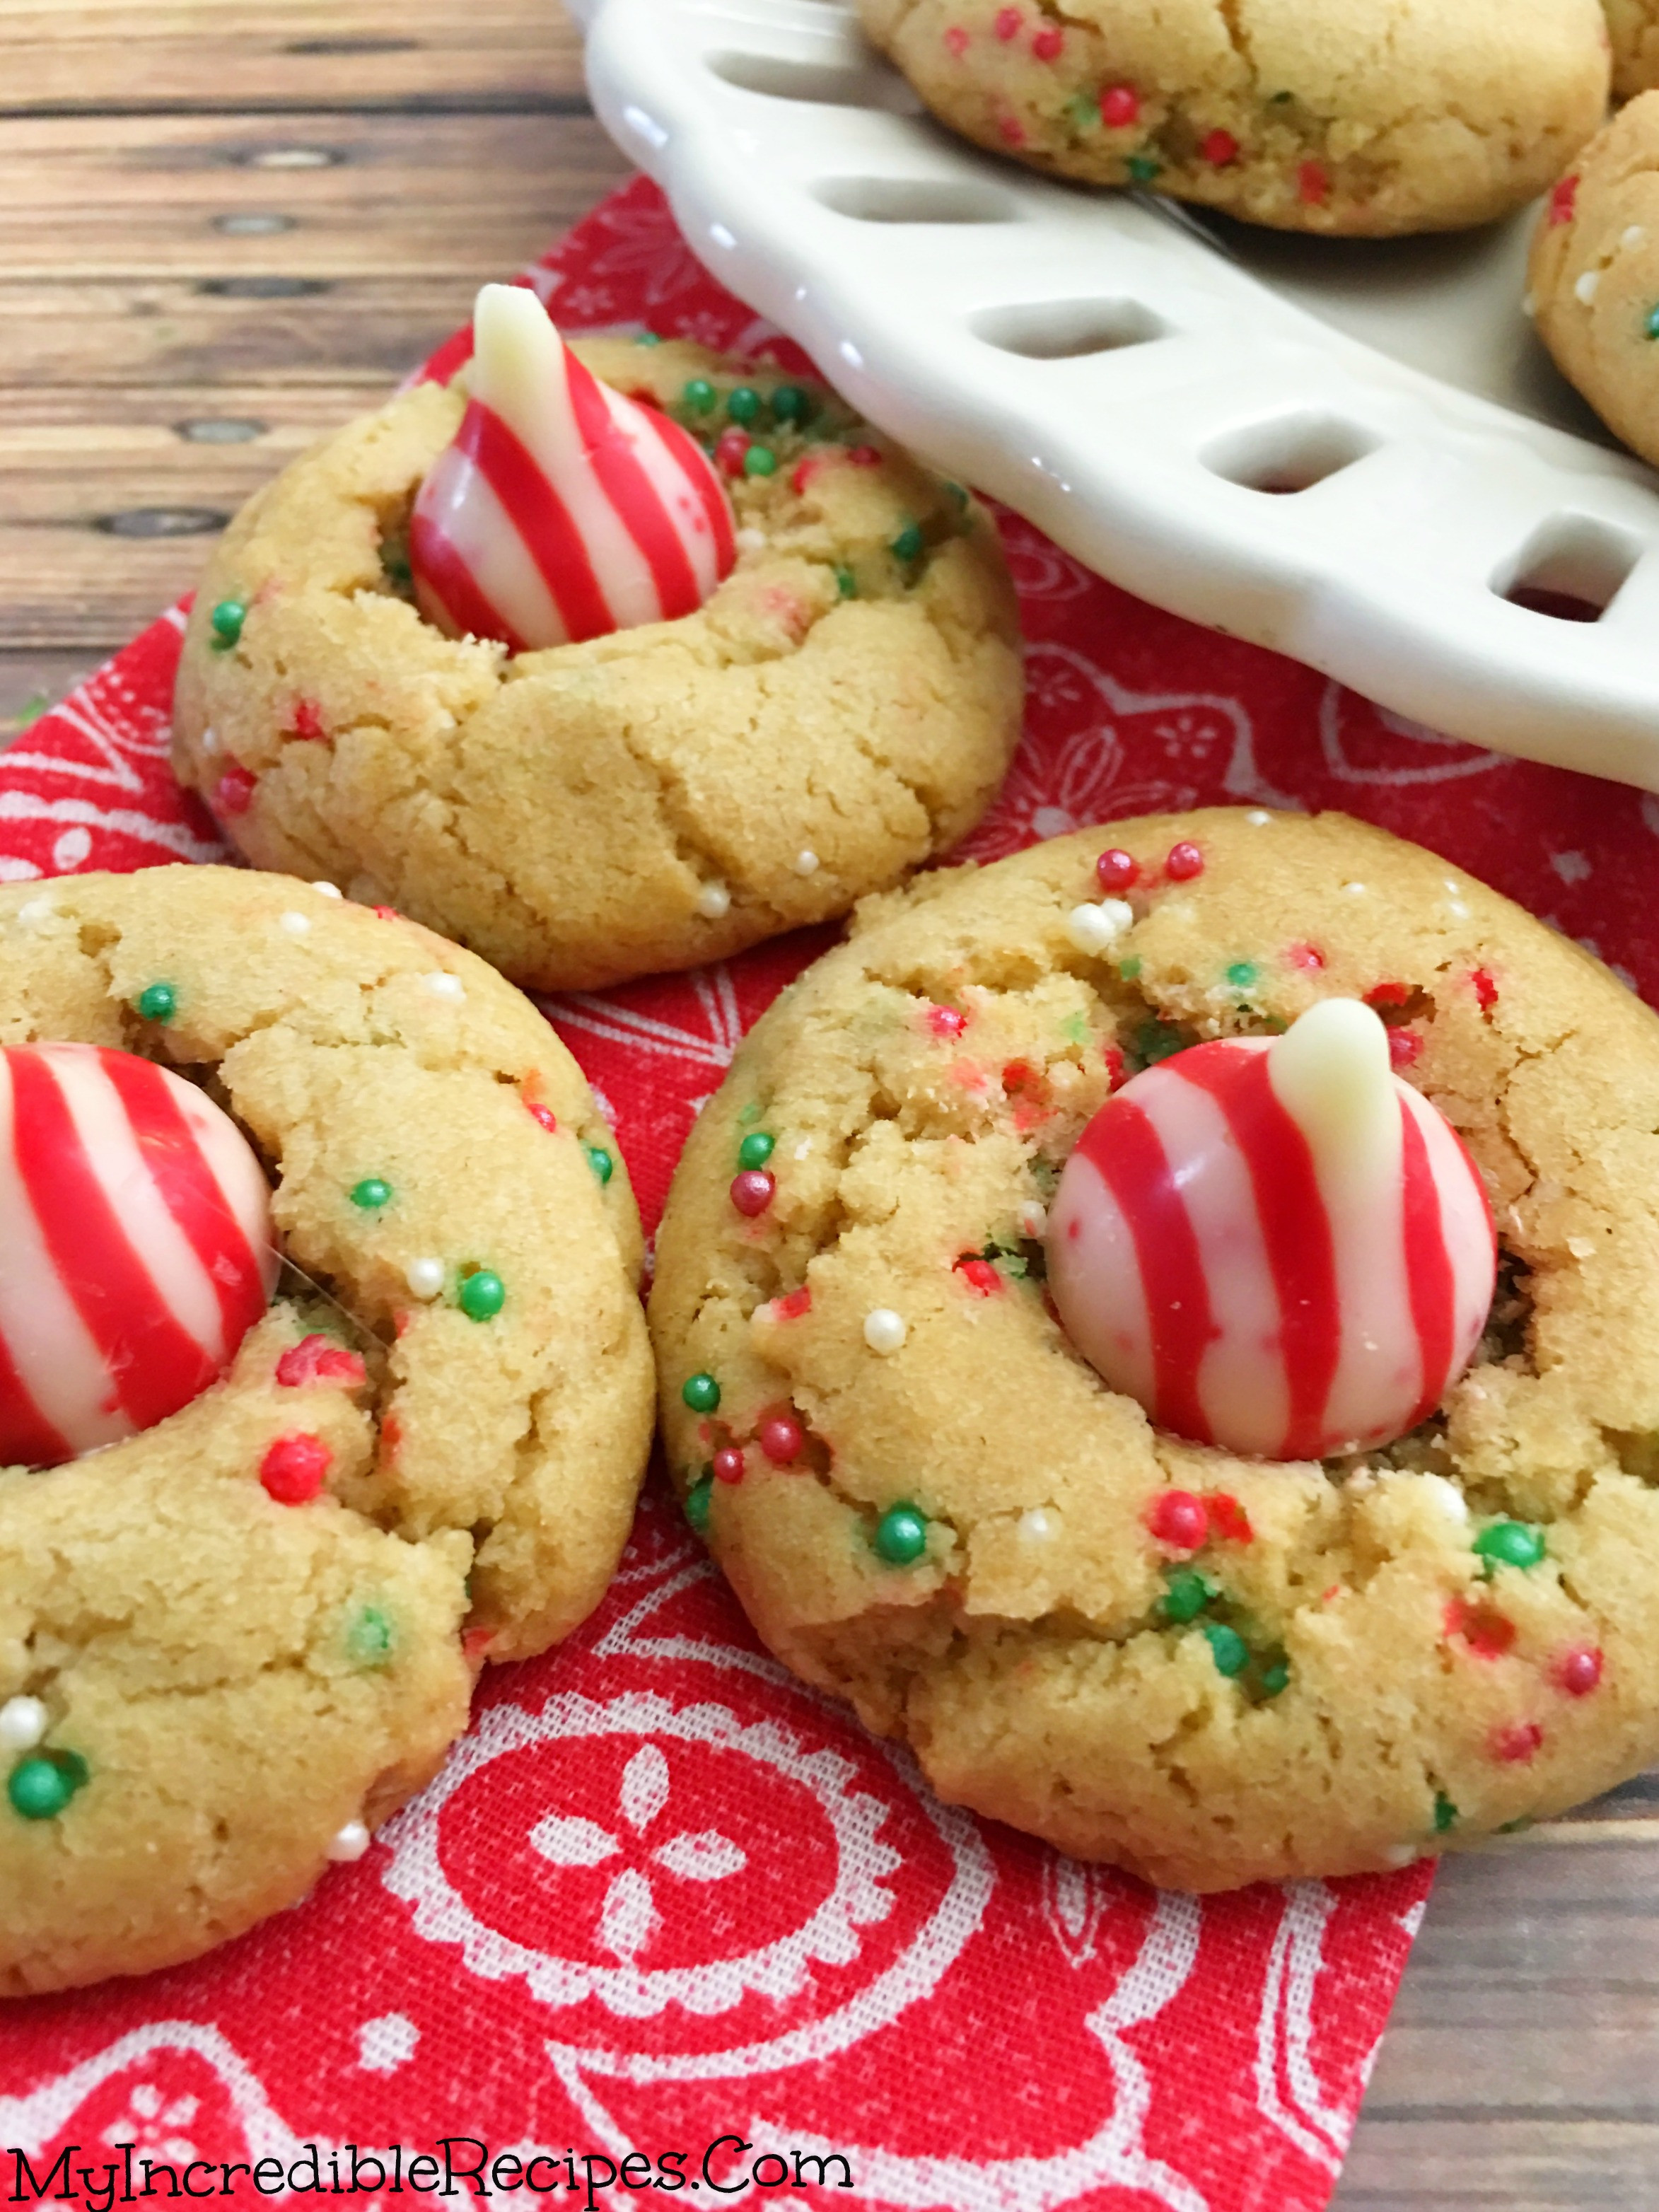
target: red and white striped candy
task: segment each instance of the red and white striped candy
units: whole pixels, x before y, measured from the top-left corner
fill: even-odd
[[[1158,1425],[1193,1441],[1281,1461],[1389,1443],[1425,1419],[1471,1359],[1495,1290],[1496,1251],[1491,1212],[1477,1170],[1457,1134],[1433,1105],[1391,1073],[1386,1030],[1374,1012],[1353,1000],[1317,1005],[1279,1039],[1218,1041],[1181,1054],[1133,1079],[1091,1121],[1063,1172],[1047,1231],[1049,1281],[1058,1313],[1075,1343],[1113,1388],[1137,1399]]]
[[[516,653],[544,648],[695,612],[735,563],[732,517],[726,492],[702,450],[674,422],[603,385],[570,354],[533,291],[491,284],[479,293],[474,316],[475,352],[466,377],[470,401],[456,438],[428,474],[413,507],[409,552],[418,605],[428,618],[449,633],[501,640]]]
[[[9,1048],[0,1054],[0,1465],[51,1466],[149,1428],[185,1406],[221,1373],[268,1303],[281,1264],[270,1241],[269,1191],[258,1159],[230,1118],[192,1085],[133,1054],[74,1042]]]

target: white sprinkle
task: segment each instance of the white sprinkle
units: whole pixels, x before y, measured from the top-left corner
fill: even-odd
[[[1039,1541],[1051,1540],[1056,1533],[1055,1517],[1044,1507],[1029,1510],[1022,1514],[1016,1528],[1016,1534],[1021,1540]]]
[[[1389,1846],[1382,1855],[1387,1864],[1392,1868],[1402,1868],[1414,1863],[1421,1854],[1417,1844],[1407,1843]]]
[[[1579,1236],[1569,1236],[1565,1241],[1568,1251],[1576,1259],[1584,1261],[1595,1255],[1597,1248],[1593,1239]]]
[[[296,938],[302,937],[309,933],[312,926],[309,917],[295,910],[289,910],[283,913],[279,918],[279,926],[286,933]]]
[[[1588,270],[1577,278],[1573,288],[1576,298],[1583,304],[1589,306],[1595,301],[1600,284],[1600,271]]]
[[[44,1702],[32,1696],[18,1695],[0,1705],[0,1751],[23,1753],[32,1750],[43,1740],[49,1720]]]
[[[1341,888],[1345,895],[1356,896],[1365,896],[1367,887],[1362,883],[1352,882],[1344,884]]]
[[[390,2074],[401,2067],[413,2056],[419,2041],[419,2029],[406,2015],[392,2013],[362,2023],[358,2031],[361,2069],[372,2072]]]
[[[310,886],[316,894],[332,899],[340,900],[343,896],[339,887],[333,883],[325,880],[318,880]]]
[[[1047,1208],[1040,1200],[1025,1200],[1018,1210],[1017,1221],[1023,1237],[1039,1239],[1046,1234],[1048,1221]]]
[[[820,866],[819,856],[810,848],[804,848],[797,854],[794,863],[795,872],[803,876],[810,876],[816,872]]]
[[[216,729],[210,725],[203,729],[200,740],[201,749],[204,755],[210,757],[217,755],[221,750],[221,740]]]
[[[711,882],[702,885],[696,899],[696,911],[702,918],[718,921],[728,913],[732,902],[730,891],[723,883]]]
[[[1467,904],[1462,900],[1454,898],[1446,902],[1446,910],[1449,915],[1458,920],[1468,918],[1470,910]]]
[[[735,547],[739,553],[744,554],[760,551],[764,549],[767,541],[764,532],[752,526],[745,526],[736,531],[734,534]]]
[[[434,971],[422,977],[422,987],[431,994],[451,1003],[459,1004],[465,1000],[465,989],[461,979],[446,971]]]
[[[1246,819],[1252,826],[1266,826],[1270,823],[1272,817],[1266,810],[1252,810],[1247,815]]]
[[[863,1333],[866,1345],[873,1351],[884,1355],[896,1352],[903,1346],[908,1334],[908,1326],[902,1316],[891,1308],[877,1308],[868,1312],[864,1322]]]
[[[1644,227],[1638,224],[1632,224],[1620,235],[1620,246],[1625,250],[1634,250],[1645,243],[1647,234]]]
[[[1103,952],[1133,925],[1134,915],[1127,902],[1109,898],[1097,904],[1085,902],[1073,908],[1066,918],[1066,933],[1072,944],[1079,951],[1091,955]]]
[[[55,908],[52,901],[45,897],[37,897],[26,902],[18,910],[18,920],[24,926],[32,929],[40,927],[53,916]]]
[[[1452,1522],[1466,1525],[1470,1518],[1468,1504],[1462,1492],[1447,1478],[1429,1472],[1419,1478],[1425,1493]]]
[[[1538,303],[1535,294],[1529,289],[1523,296],[1522,303],[1522,313],[1529,320],[1536,317]]]
[[[793,1147],[793,1157],[798,1162],[806,1159],[811,1149],[811,1141],[810,1138],[802,1139]]]
[[[355,1820],[347,1823],[331,1838],[326,1848],[326,1857],[334,1862],[354,1862],[364,1856],[370,1840],[369,1830],[362,1821]]]
[[[444,1264],[440,1259],[428,1257],[414,1260],[405,1271],[405,1279],[412,1293],[419,1298],[428,1299],[437,1297],[444,1287],[446,1273]]]

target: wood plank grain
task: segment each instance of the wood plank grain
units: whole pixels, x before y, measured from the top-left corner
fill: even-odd
[[[151,6],[131,0],[3,0],[0,6],[0,114],[283,108],[358,113],[375,108],[566,110],[583,100],[580,33],[556,0],[484,0],[464,8],[449,0],[401,0],[394,10],[380,0],[270,0],[231,9],[200,0]]]

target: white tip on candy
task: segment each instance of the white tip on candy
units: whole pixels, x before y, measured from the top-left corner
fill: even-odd
[[[1066,919],[1066,933],[1074,948],[1089,955],[1104,952],[1133,926],[1134,916],[1132,908],[1123,900],[1108,899],[1097,903],[1084,902],[1072,909]]]
[[[896,1352],[902,1346],[908,1335],[908,1326],[902,1316],[893,1309],[878,1308],[866,1314],[863,1327],[865,1342],[872,1351],[883,1355]]]
[[[325,1855],[330,1861],[339,1863],[351,1863],[361,1859],[367,1851],[370,1840],[370,1831],[362,1820],[352,1820],[344,1825],[331,1839],[326,1848]]]
[[[36,1747],[45,1737],[48,1723],[47,1711],[41,1699],[21,1694],[0,1704],[0,1752],[26,1753]]]

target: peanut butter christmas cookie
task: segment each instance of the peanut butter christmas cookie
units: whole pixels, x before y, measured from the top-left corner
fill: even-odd
[[[1607,33],[1597,0],[1449,0],[1431,9],[1395,0],[1368,7],[1298,0],[1180,0],[1156,8],[1095,0],[1059,10],[1023,0],[860,0],[864,26],[940,118],[976,142],[1042,168],[1102,185],[1146,187],[1273,227],[1351,235],[1384,235],[1477,225],[1516,208],[1550,185],[1603,118],[1608,88]]]
[[[322,444],[251,502],[215,554],[192,616],[179,679],[174,763],[255,865],[338,881],[354,897],[392,905],[475,949],[526,988],[582,988],[722,957],[787,928],[830,918],[953,844],[985,811],[1017,743],[1022,695],[1016,605],[992,524],[966,494],[919,468],[815,384],[723,361],[691,344],[592,341],[566,351],[532,293],[489,287],[479,302],[477,358],[451,388],[424,385]]]
[[[602,1595],[626,1538],[652,1426],[651,1359],[634,1288],[642,1255],[637,1218],[617,1148],[576,1066],[538,1014],[483,963],[408,922],[343,902],[332,888],[229,869],[193,866],[0,887],[0,1996],[63,1987],[186,1959],[295,1900],[433,1773],[465,1721],[477,1666],[537,1651],[577,1626]]]
[[[1119,822],[865,903],[853,931],[761,1020],[692,1134],[662,1224],[652,1308],[670,1455],[689,1513],[774,1652],[913,1750],[943,1796],[1162,1883],[1195,1889],[1388,1867],[1571,1805],[1659,1755],[1659,1499],[1651,1483],[1659,1417],[1659,1022],[1596,962],[1451,866],[1348,818],[1221,811]]]

